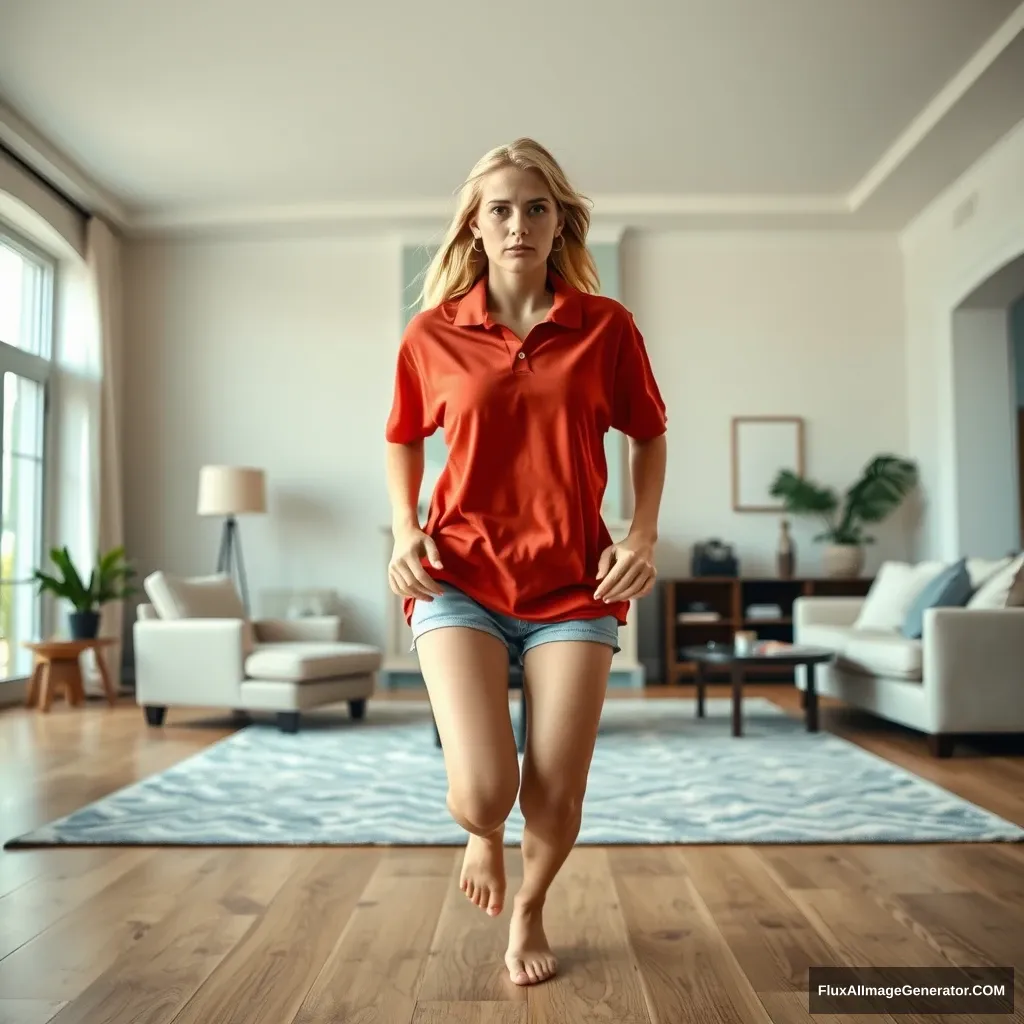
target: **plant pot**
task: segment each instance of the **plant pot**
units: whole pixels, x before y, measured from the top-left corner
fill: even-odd
[[[69,614],[69,621],[71,636],[73,640],[92,639],[97,637],[100,619],[99,612],[91,612],[73,612]]]
[[[828,578],[845,578],[858,577],[863,569],[864,559],[864,552],[862,547],[857,545],[835,544],[830,544],[825,546],[822,559],[823,573]]]

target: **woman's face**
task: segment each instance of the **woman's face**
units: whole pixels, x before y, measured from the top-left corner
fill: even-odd
[[[536,171],[505,167],[493,172],[482,181],[481,201],[470,225],[476,238],[480,238],[486,254],[491,262],[513,272],[523,272],[546,264],[555,239],[562,229],[562,218],[542,176]]]

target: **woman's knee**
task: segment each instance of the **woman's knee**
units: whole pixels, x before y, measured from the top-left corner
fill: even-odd
[[[555,829],[564,828],[568,829],[577,823],[581,817],[584,792],[584,785],[575,786],[562,784],[544,785],[540,780],[532,780],[527,777],[523,781],[522,791],[519,796],[520,809],[527,824]]]
[[[448,808],[454,819],[466,830],[478,835],[486,835],[496,830],[508,817],[515,803],[518,792],[518,771],[515,778],[504,778],[491,783],[482,783],[477,780],[454,782],[450,785],[448,796]]]

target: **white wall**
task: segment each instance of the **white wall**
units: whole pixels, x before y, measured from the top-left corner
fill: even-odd
[[[259,591],[273,587],[332,587],[342,594],[351,635],[378,636],[382,628],[386,582],[382,574],[380,524],[390,522],[382,474],[383,434],[397,343],[399,266],[397,246],[385,238],[133,245],[127,257],[126,526],[127,546],[143,574],[158,568],[186,575],[214,571],[220,522],[196,517],[197,475],[203,463],[240,463],[267,469],[269,515],[240,518],[243,552],[254,612],[259,613]]]
[[[1016,396],[1011,364],[1007,310],[956,310],[953,321],[953,370],[956,387],[955,421],[958,524],[961,550],[977,556],[997,558],[1016,548],[1020,539],[1016,438]]]
[[[792,415],[805,417],[807,475],[844,492],[872,457],[883,452],[907,452],[901,260],[895,238],[866,235],[760,233],[740,235],[675,233],[627,239],[624,261],[624,300],[633,308],[646,335],[669,408],[669,466],[662,526],[665,570],[678,574],[688,571],[691,544],[714,536],[736,545],[744,574],[774,573],[779,514],[732,512],[730,426],[732,415]],[[909,549],[910,504],[876,532],[878,543],[868,550],[868,572],[887,556],[905,557]],[[820,523],[794,522],[798,574],[814,574],[820,570],[820,545],[811,543]]]
[[[956,412],[957,393],[952,340],[952,314],[963,298],[999,268],[1024,251],[1024,121],[908,227],[902,239],[907,290],[907,355],[909,435],[910,452],[921,464],[927,511],[917,555],[928,558],[954,558],[966,551],[959,521],[956,452]]]
[[[197,474],[204,461],[253,463],[267,468],[271,514],[240,522],[250,588],[326,586],[340,590],[354,622],[349,635],[379,641],[383,636],[385,542],[378,528],[389,520],[382,457],[399,323],[400,240],[381,237],[136,244],[128,254],[127,481],[126,529],[129,549],[144,573],[159,567],[184,574],[213,570],[219,526],[195,515]],[[872,455],[906,449],[900,255],[894,239],[868,236],[702,235],[679,233],[626,239],[623,255],[624,294],[645,334],[670,412],[670,465],[662,518],[661,572],[686,572],[691,543],[714,534],[737,544],[745,572],[772,571],[779,516],[731,512],[729,431],[732,414],[781,413],[807,417],[808,472],[844,489]],[[909,547],[900,522],[882,528],[870,564],[887,554],[903,556]],[[814,573],[820,565],[810,523],[797,525],[798,572]],[[650,662],[658,656],[657,612],[653,604],[641,633],[641,655]]]

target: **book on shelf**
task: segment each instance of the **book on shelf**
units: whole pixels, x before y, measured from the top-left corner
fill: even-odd
[[[710,611],[693,611],[691,612],[682,612],[677,615],[677,621],[680,623],[693,623],[716,622],[721,620],[721,616],[718,612]]]

